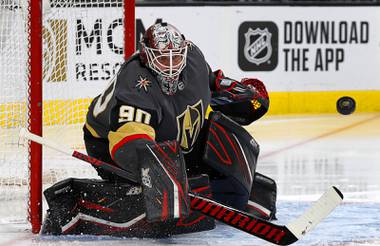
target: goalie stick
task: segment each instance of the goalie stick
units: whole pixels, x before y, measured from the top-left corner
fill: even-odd
[[[133,181],[137,183],[138,182],[133,175],[123,169],[120,168],[87,155],[77,151],[73,151],[70,149],[54,142],[47,139],[41,137],[30,132],[24,128],[22,128],[19,134],[21,142],[26,139],[30,140],[53,149],[57,151],[62,153],[92,164],[93,166],[107,171],[112,173],[116,175]]]
[[[298,218],[286,225],[278,225],[268,221],[263,220],[245,212],[226,206],[211,199],[203,197],[193,193],[189,193],[192,210],[198,211],[219,221],[264,240],[279,245],[289,245],[297,241],[310,231],[332,211],[338,206],[343,199],[343,194],[335,187],[331,187],[309,209]],[[90,163],[95,166],[110,171],[116,175],[125,178],[130,179],[129,173],[122,169],[76,151],[71,150],[27,131],[26,129],[21,129],[20,134],[20,138],[30,140],[54,149],[60,152]]]

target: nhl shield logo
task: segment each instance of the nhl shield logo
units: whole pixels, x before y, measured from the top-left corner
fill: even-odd
[[[267,61],[271,57],[272,53],[271,39],[272,35],[266,27],[264,30],[257,28],[254,30],[250,27],[247,32],[244,34],[245,38],[244,53],[245,58],[250,62],[259,65]]]
[[[239,27],[238,32],[238,63],[240,68],[244,71],[271,71],[275,69],[278,63],[278,27],[274,22],[264,21],[261,22],[253,21],[242,22]]]

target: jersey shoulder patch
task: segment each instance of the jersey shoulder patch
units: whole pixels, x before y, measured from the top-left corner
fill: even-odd
[[[142,66],[139,60],[134,60],[129,63],[121,70],[118,76],[115,92],[116,99],[122,103],[119,104],[124,104],[130,106],[134,106],[138,108],[147,109],[157,110],[160,104],[155,100],[156,96],[155,94],[160,93],[158,83],[154,77],[149,71],[146,67]]]

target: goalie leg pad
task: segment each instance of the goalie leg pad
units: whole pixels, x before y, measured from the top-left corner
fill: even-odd
[[[42,234],[62,235],[69,234],[83,234],[124,236],[124,234],[134,236],[145,235],[142,229],[146,223],[145,219],[145,211],[143,205],[143,199],[141,187],[128,184],[119,184],[111,183],[101,180],[78,179],[70,178],[57,183],[44,191],[44,195],[47,201],[49,207],[45,221],[41,230]]]
[[[141,168],[141,181],[143,189],[146,211],[147,220],[150,222],[170,220],[188,216],[190,209],[188,194],[188,185],[186,171],[186,167],[183,155],[179,146],[176,141],[166,141],[162,143],[153,143],[147,144],[143,147],[137,150],[139,163]]]
[[[214,198],[221,202],[239,209],[244,209],[248,199],[253,182],[259,150],[259,146],[253,137],[241,126],[219,112],[212,112],[209,117],[209,123],[204,154],[203,161],[216,170],[221,174],[219,177],[211,177],[211,180]],[[225,195],[223,199],[223,192]]]
[[[214,220],[203,215],[198,212],[191,212],[189,217],[179,219],[172,221],[148,223],[145,218],[144,199],[141,186],[132,186],[129,184],[120,184],[110,183],[100,180],[78,179],[71,178],[62,181],[45,190],[44,194],[49,206],[41,231],[42,235],[105,235],[125,237],[156,238],[167,237],[176,234],[205,231],[213,229],[215,226]],[[189,179],[190,186],[193,187],[193,191],[207,197],[211,192],[207,177],[198,177],[193,179]]]
[[[223,204],[228,205],[239,210],[243,210],[245,207],[249,198],[249,192],[247,192],[235,178],[231,177],[226,177],[220,178],[214,178],[211,182],[211,186],[213,198],[217,201],[221,202]]]
[[[246,207],[246,211],[260,218],[267,220],[272,220],[276,219],[275,215],[276,211],[277,189],[276,182],[272,179],[257,172],[256,171],[249,200]]]

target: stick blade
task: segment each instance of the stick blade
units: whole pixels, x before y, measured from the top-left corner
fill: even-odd
[[[314,228],[314,227],[330,214],[343,200],[343,195],[337,188],[333,186],[326,191],[320,198],[320,199],[315,202],[312,207],[311,207],[301,216],[288,224],[286,227],[299,239]]]

